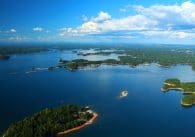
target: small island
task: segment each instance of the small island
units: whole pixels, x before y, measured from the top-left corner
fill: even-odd
[[[56,108],[47,108],[33,115],[11,125],[4,134],[3,137],[57,137],[55,136],[60,137],[64,136],[64,135],[74,131],[79,130],[84,127],[90,124],[92,124],[97,117],[99,115],[92,110],[88,106],[84,107],[72,105],[66,105]]]
[[[166,92],[170,90],[177,90],[183,92],[184,94],[188,94],[186,95],[182,98],[181,103],[184,106],[191,106],[195,104],[195,82],[182,82],[178,79],[174,78],[170,79],[165,80],[163,87],[162,86],[161,91]]]

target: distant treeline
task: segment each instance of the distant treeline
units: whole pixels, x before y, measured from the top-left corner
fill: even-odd
[[[171,66],[179,64],[184,64],[191,65],[194,70],[195,68],[195,51],[192,47],[191,49],[186,48],[182,48],[162,47],[124,47],[126,48],[122,48],[111,51],[107,51],[107,52],[98,49],[97,52],[93,53],[88,53],[84,54],[80,53],[77,54],[82,56],[99,55],[104,55],[104,56],[112,54],[118,54],[119,56],[119,60],[112,59],[99,61],[91,61],[79,59],[74,60],[70,61],[66,61],[62,59],[59,61],[60,63],[59,67],[62,67],[62,64],[64,64],[64,67],[69,69],[71,70],[75,70],[79,68],[79,67],[92,66],[98,66],[102,64],[106,64],[111,65],[109,64],[118,65],[126,65],[135,66],[143,64],[157,63],[158,64],[165,67],[167,66]]]
[[[38,52],[44,51],[48,51],[49,48],[48,47],[40,46],[0,46],[0,54],[3,55],[19,54],[24,54]]]
[[[191,46],[186,46],[168,45],[150,45],[132,44],[108,44],[100,43],[96,44],[74,43],[68,43],[64,44],[36,44],[32,45],[28,44],[27,45],[23,44],[19,45],[0,45],[0,54],[6,55],[9,54],[23,54],[37,52],[46,51],[50,49],[64,50],[83,49],[89,49],[93,48],[100,51],[103,50],[109,49],[118,50],[128,50],[126,51],[133,50],[139,50],[139,51],[147,49],[153,49],[157,50],[162,49],[191,49],[195,50],[195,47]],[[117,51],[118,53],[121,51]],[[110,53],[106,53],[104,54],[108,54]]]
[[[158,63],[159,65],[166,66],[170,66],[180,64],[186,64],[191,65],[194,70],[195,68],[195,48],[193,47],[189,48],[185,47],[178,47],[170,45],[171,46],[139,46],[133,45],[135,46],[131,46],[123,45],[125,46],[107,45],[101,45],[75,44],[69,44],[64,45],[56,45],[24,46],[0,46],[0,54],[5,55],[18,54],[22,54],[52,50],[63,50],[84,49],[88,49],[93,48],[98,52],[92,53],[87,53],[85,54],[81,53],[77,53],[77,54],[82,56],[99,55],[104,55],[104,56],[112,54],[118,54],[119,56],[119,60],[92,61],[75,60],[68,62],[70,63],[65,63],[68,68],[75,69],[79,68],[80,67],[91,65],[111,64],[115,64],[128,65],[135,66],[146,63]],[[108,50],[106,49],[110,49],[113,51],[105,51],[103,50]],[[60,67],[62,66],[61,64]]]

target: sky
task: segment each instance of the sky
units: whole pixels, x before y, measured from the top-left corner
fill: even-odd
[[[177,44],[195,44],[195,1],[177,0],[98,0],[0,0],[0,42],[10,43],[27,42],[88,42],[129,43],[146,43]]]

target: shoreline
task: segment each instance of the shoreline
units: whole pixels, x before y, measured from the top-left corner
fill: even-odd
[[[170,90],[175,90],[179,91],[184,94],[195,94],[195,92],[191,91],[186,91],[182,88],[169,88],[167,89],[161,88],[161,91],[164,92],[168,92]]]
[[[188,103],[184,103],[181,99],[181,102],[180,102],[182,106],[186,107],[190,107],[195,104],[195,102],[194,102],[190,104]]]
[[[93,113],[93,117],[89,120],[83,124],[79,126],[75,127],[71,129],[70,129],[57,133],[57,136],[65,135],[75,131],[77,131],[87,126],[88,125],[92,124],[96,119],[98,116],[98,114],[94,112]]]
[[[161,91],[166,92],[168,92],[170,90],[176,90],[180,91],[184,93],[192,93],[190,92],[185,92],[183,88],[166,88],[168,89],[161,88]]]

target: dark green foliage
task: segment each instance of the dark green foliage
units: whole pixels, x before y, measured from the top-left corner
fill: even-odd
[[[181,86],[184,90],[184,92],[194,92],[195,94],[195,82],[183,82],[185,83],[181,83]]]
[[[183,98],[182,99],[182,104],[185,105],[185,104],[189,105],[193,105],[195,102],[195,94],[189,94],[191,95],[187,95]]]
[[[42,46],[0,46],[0,54],[6,55],[9,54],[9,55],[14,54],[24,54],[38,52],[44,51],[48,51],[48,47]]]
[[[107,59],[102,61],[101,60],[102,64],[112,64],[110,65],[115,64],[119,64],[120,62],[114,59]]]
[[[171,89],[173,89],[183,91],[183,93],[188,93],[189,95],[183,97],[181,101],[182,105],[186,106],[193,105],[195,102],[195,82],[180,82],[180,80],[178,79],[172,78],[174,79],[169,79],[165,80],[164,87],[163,85],[163,90],[167,91]]]
[[[175,85],[175,87],[181,87],[181,83],[179,79],[173,78],[171,79],[167,79],[166,78],[165,83],[169,83],[170,84]]]
[[[119,64],[119,61],[118,61],[114,59],[110,59],[99,61],[90,61],[82,59],[77,59],[70,61],[66,63],[64,63],[64,67],[70,70],[75,70],[79,68],[90,66],[91,67],[96,67],[102,64]],[[62,63],[61,64],[62,66]]]
[[[170,88],[181,88],[181,83],[179,79],[173,78],[171,79],[169,79],[165,80],[165,85],[164,83],[163,89],[168,90]]]
[[[180,89],[184,89],[182,90],[185,94],[185,91],[187,93],[192,92],[190,93],[195,93],[195,82],[180,82],[180,80],[178,79],[172,78],[174,79],[169,79],[165,80],[165,82],[163,88],[164,90],[175,89],[173,88],[178,89],[179,88]]]
[[[136,66],[141,64],[150,63],[157,63],[160,65],[165,67],[180,64],[186,64],[191,65],[193,70],[195,67],[195,50],[193,49],[177,48],[157,47],[138,47],[140,48],[134,47],[119,47],[121,48],[116,48],[112,51],[102,51],[105,49],[98,50],[97,48],[97,52],[93,53],[78,53],[78,55],[86,56],[93,55],[102,55],[119,54],[119,60],[114,60],[91,61],[80,59],[69,61],[69,63],[65,62],[64,63],[66,67],[67,68],[75,70],[79,68],[79,67],[83,67],[87,66],[94,65],[98,66],[102,64],[111,64],[115,65],[116,64],[125,65]]]
[[[92,117],[92,114],[87,113],[89,112],[84,112],[82,111],[83,107],[76,106],[70,105],[66,105],[61,107],[53,109],[45,109],[37,113],[30,117],[28,117],[23,120],[18,122],[11,125],[6,132],[5,131],[4,137],[55,137],[58,132],[61,132],[66,130],[80,125],[84,123]]]
[[[146,63],[157,63],[160,65],[165,67],[180,64],[186,64],[191,65],[193,70],[195,69],[195,49],[193,48],[170,47],[166,46],[165,47],[159,46],[154,47],[148,46],[138,46],[140,47],[133,46],[123,45],[125,46],[113,45],[106,45],[82,45],[82,46],[78,44],[70,44],[66,45],[54,45],[46,46],[48,45],[42,46],[1,46],[0,49],[0,54],[5,55],[17,54],[30,53],[36,52],[47,51],[50,49],[55,50],[66,50],[81,49],[85,49],[96,48],[96,52],[94,53],[78,53],[76,54],[84,56],[95,55],[102,55],[119,54],[119,60],[113,60],[95,61],[79,60],[81,59],[69,61],[61,59],[60,59],[59,63],[59,67],[74,70],[78,69],[79,67],[94,66],[98,66],[102,64],[115,64],[128,65],[135,66]],[[111,50],[109,51],[103,51],[105,50]],[[67,65],[62,65],[65,64]]]
[[[78,69],[79,66],[77,66],[79,65],[73,62],[69,63],[67,63],[66,66],[66,68],[70,70],[74,70]]]
[[[178,85],[178,87],[181,83],[179,79],[173,78],[171,79],[166,79],[165,82],[168,83],[176,85]]]

